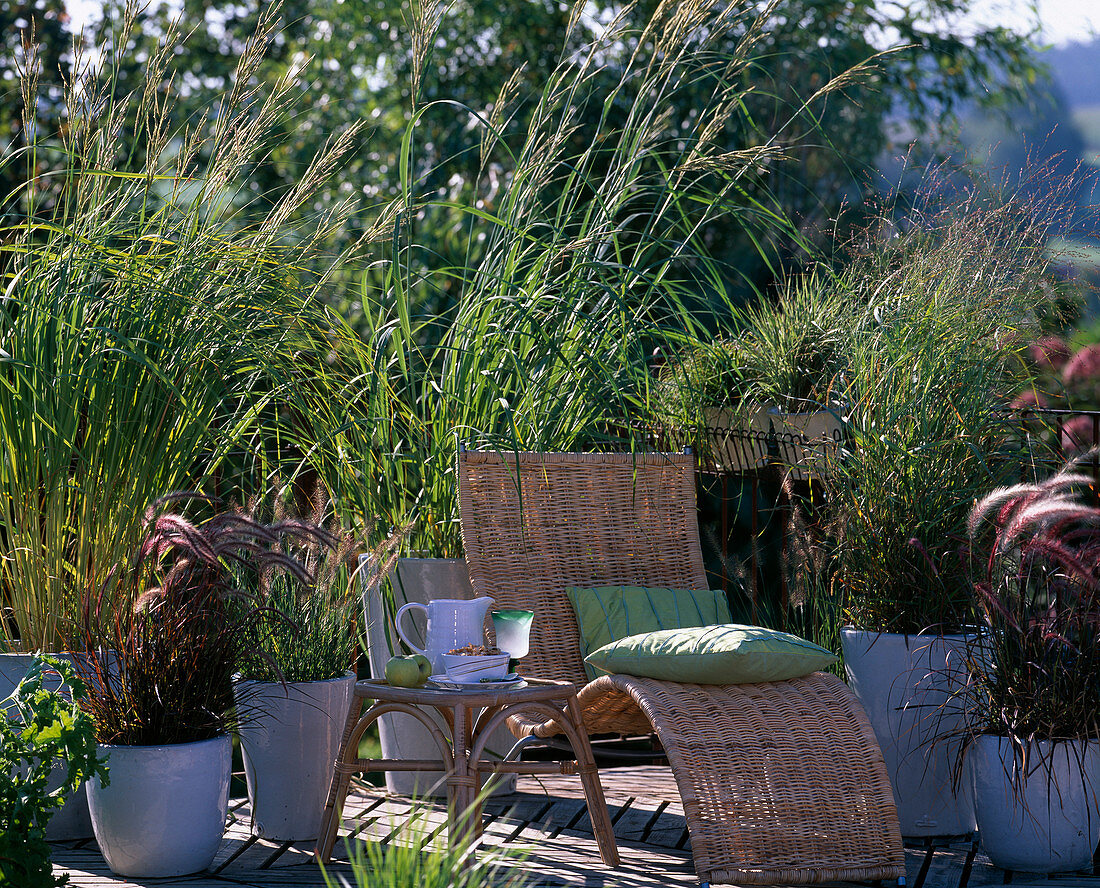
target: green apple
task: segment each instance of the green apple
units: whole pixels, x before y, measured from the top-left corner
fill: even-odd
[[[429,659],[425,655],[417,654],[411,658],[419,665],[420,684],[424,684],[430,677],[432,673],[432,665]]]
[[[422,683],[420,677],[420,666],[413,657],[394,656],[387,663],[385,667],[385,678],[388,684],[395,687],[415,688]]]

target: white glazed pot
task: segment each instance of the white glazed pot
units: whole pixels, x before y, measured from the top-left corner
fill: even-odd
[[[392,591],[396,609],[410,602],[426,603],[439,598],[476,599],[464,559],[400,558],[387,580]],[[379,584],[370,584],[369,556],[360,556],[360,578],[367,633],[371,676],[382,679],[388,658],[401,651],[391,615],[387,616]],[[439,760],[439,751],[435,742],[420,722],[405,714],[385,714],[377,721],[383,757],[388,759]],[[386,786],[389,793],[415,797],[441,797],[447,795],[443,772],[410,772],[386,771]],[[493,731],[486,748],[504,757],[516,740],[507,728],[503,726]],[[426,619],[415,611],[404,620],[404,626],[412,625],[411,638],[423,648],[426,641]],[[516,778],[515,774],[506,774],[494,782],[494,795],[515,792]],[[427,712],[446,737],[449,730],[435,709]]]
[[[767,419],[776,437],[780,464],[796,479],[804,479],[817,473],[828,454],[830,444],[839,440],[845,424],[835,411],[824,410],[796,413],[788,413],[771,406],[767,411]]]
[[[768,425],[766,413],[757,405],[742,405],[737,409],[729,407],[714,407],[704,408],[704,419],[711,455],[718,469],[727,472],[754,471],[762,466],[767,456],[767,439]]]
[[[1087,870],[1092,873],[1093,854],[1100,839],[1100,807],[1096,801],[1100,786],[1100,743],[1035,741],[1029,746],[1027,767],[1008,739],[984,734],[966,752],[971,777],[981,846],[995,866],[1010,870],[1045,873]]]
[[[870,632],[845,627],[841,633],[847,681],[865,709],[883,753],[894,794],[903,837],[968,834],[976,829],[970,793],[952,791],[952,770],[959,751],[959,741],[935,740],[962,729],[964,717],[960,707],[952,704],[952,693],[966,682],[967,636],[911,635]]]
[[[231,740],[227,734],[209,740],[163,746],[129,746],[99,745],[100,755],[108,755],[109,785],[105,787],[97,777],[88,781],[88,800],[96,840],[112,872],[125,877],[162,877],[184,875],[207,869],[220,847],[227,814],[231,767]]]
[[[93,834],[84,783],[74,794],[68,797],[51,818],[46,828],[45,839],[54,842],[91,838]],[[6,699],[16,688],[34,659],[35,654],[23,653],[0,653],[0,700]],[[47,789],[53,791],[60,787],[64,779],[64,765],[56,764]],[[71,656],[67,654],[55,654],[58,658],[71,660]],[[55,682],[51,689],[57,690],[60,686]],[[43,686],[52,687],[47,681]]]
[[[279,841],[317,839],[343,731],[354,690],[355,673],[349,672],[332,680],[283,684],[276,682],[237,681],[235,691],[239,709],[244,719],[239,731],[252,816],[252,834]]]

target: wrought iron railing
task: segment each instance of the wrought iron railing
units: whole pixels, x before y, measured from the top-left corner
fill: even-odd
[[[764,596],[764,583],[776,585],[781,604],[786,596],[781,562],[794,498],[828,512],[819,480],[828,469],[828,452],[844,445],[842,431],[827,439],[812,439],[772,429],[711,427],[685,429],[658,427],[644,430],[650,444],[660,450],[677,450],[691,445],[698,454],[701,529],[712,581],[728,591],[740,583],[754,604]],[[1005,411],[1005,432],[1029,450],[1029,472],[1039,478],[1054,472],[1073,456],[1081,459],[1081,470],[1092,474],[1100,498],[1100,410],[1034,409]]]

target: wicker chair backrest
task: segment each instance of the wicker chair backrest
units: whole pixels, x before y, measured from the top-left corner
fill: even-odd
[[[526,675],[575,682],[579,688],[586,683],[576,618],[564,590],[572,586],[633,585],[687,589],[706,589],[696,510],[694,459],[690,454],[597,454],[460,451],[458,460],[461,527],[466,560],[475,593],[494,597],[496,609],[526,609],[535,611],[529,655],[520,665]]]

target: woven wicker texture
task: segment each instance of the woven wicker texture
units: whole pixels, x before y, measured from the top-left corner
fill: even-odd
[[[584,714],[598,713],[586,726],[595,732],[609,730],[603,713],[621,708],[623,698],[631,698],[655,729],[665,749],[683,801],[697,873],[702,880],[718,883],[767,884],[899,878],[905,874],[902,840],[883,758],[861,706],[846,685],[836,676],[820,673],[787,682],[721,686],[690,685],[621,675],[603,677],[587,686],[579,696]]]
[[[792,681],[752,685],[698,686],[619,675],[600,677],[579,693],[584,725],[590,734],[656,732],[665,748],[683,799],[697,873],[703,882],[754,884],[806,884],[826,881],[899,878],[905,874],[902,840],[884,761],[863,709],[848,688],[836,677],[820,673]],[[522,663],[526,674],[585,683],[576,622],[564,590],[568,587],[625,584],[675,588],[706,588],[695,507],[694,465],[691,455],[555,454],[463,452],[459,455],[460,509],[466,558],[475,591],[496,598],[497,607],[534,609],[536,616],[530,654]],[[512,718],[508,725],[518,735],[553,736],[559,726],[533,716]]]
[[[695,510],[694,457],[683,454],[547,454],[466,451],[459,458],[461,528],[471,582],[476,594],[492,596],[498,609],[528,609],[536,611],[528,656],[521,661],[521,672],[543,678],[571,681],[581,688],[586,682],[575,615],[564,590],[571,586],[588,587],[625,584],[664,588],[707,589]]]

